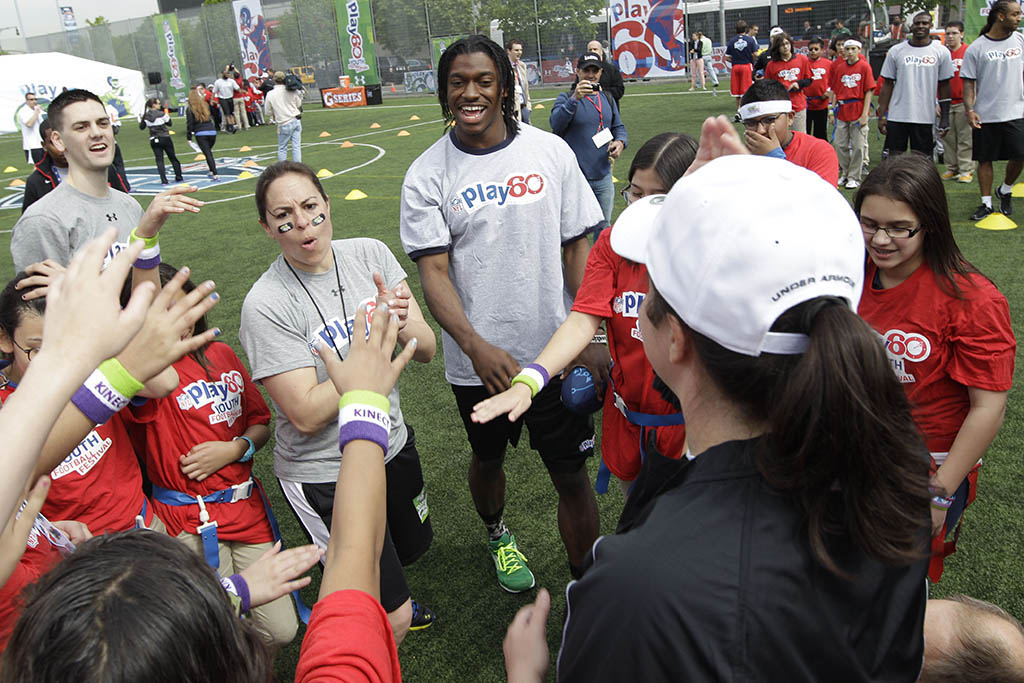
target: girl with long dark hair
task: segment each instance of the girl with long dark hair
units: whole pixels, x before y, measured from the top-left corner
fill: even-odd
[[[860,220],[868,256],[866,283],[858,311],[884,339],[889,360],[913,407],[915,423],[925,439],[932,458],[932,504],[933,560],[930,575],[934,581],[942,575],[942,558],[954,551],[963,509],[975,499],[980,460],[1000,429],[1005,412],[1007,394],[1012,384],[1016,343],[1011,327],[1007,300],[994,285],[964,258],[954,240],[942,181],[931,160],[920,154],[907,154],[888,159],[870,173],[855,197],[854,206]]]

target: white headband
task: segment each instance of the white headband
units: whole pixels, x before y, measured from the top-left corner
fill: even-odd
[[[776,100],[762,101],[749,103],[740,107],[738,112],[741,119],[745,120],[752,119],[771,114],[792,113],[792,102],[788,100]]]
[[[843,45],[843,47],[848,47],[855,46],[859,48],[864,47],[860,41],[853,39],[848,39]]]

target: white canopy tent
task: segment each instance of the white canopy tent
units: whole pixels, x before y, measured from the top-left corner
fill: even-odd
[[[47,53],[0,56],[0,133],[20,131],[16,113],[24,105],[26,92],[34,92],[44,109],[64,89],[82,88],[91,91],[116,109],[121,117],[142,115],[146,98],[143,74],[139,71],[64,54],[51,52]]]

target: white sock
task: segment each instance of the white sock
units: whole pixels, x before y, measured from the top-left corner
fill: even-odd
[[[981,196],[982,204],[991,209],[992,207],[992,201],[991,196]]]
[[[1011,194],[1013,187],[1004,183],[1000,186],[1000,193],[1006,195]]]

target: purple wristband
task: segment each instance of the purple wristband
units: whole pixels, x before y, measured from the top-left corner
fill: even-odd
[[[71,402],[88,418],[97,425],[105,424],[114,415],[115,411],[96,397],[96,396],[86,385],[82,385],[76,391],[72,397]]]
[[[150,270],[158,267],[161,263],[161,258],[159,254],[155,255],[157,256],[147,259],[138,258],[134,263],[134,267],[143,270]]]
[[[243,613],[249,612],[251,605],[251,601],[249,589],[246,580],[239,574],[233,574],[229,579],[235,587],[240,601],[240,611]]]
[[[367,440],[375,443],[381,447],[386,455],[388,448],[388,441],[389,431],[378,424],[368,421],[354,420],[342,424],[339,429],[339,451],[343,451],[348,442],[355,440]]]
[[[524,369],[532,369],[536,371],[540,374],[544,381],[545,386],[550,382],[550,378],[549,374],[544,367],[536,363],[532,363],[527,365]]]

